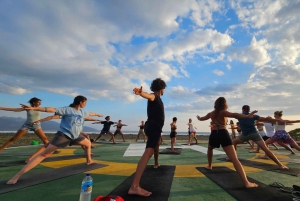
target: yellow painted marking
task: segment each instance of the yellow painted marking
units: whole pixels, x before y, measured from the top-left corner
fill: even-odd
[[[256,156],[249,159],[250,160],[263,163],[275,165],[277,164],[272,160],[270,159],[259,159],[255,158],[258,156],[262,156],[265,154],[261,154],[257,153]],[[289,158],[288,156],[280,154],[277,154],[276,157],[279,158]],[[281,161],[281,162],[283,165],[287,165],[288,163],[289,162],[285,162]]]
[[[205,167],[208,165],[206,164],[193,164],[191,165],[176,165],[176,169],[175,171],[174,178],[187,178],[206,177],[201,172],[196,169],[196,167]],[[229,168],[230,169],[235,171],[235,169],[232,163],[230,162],[224,162],[222,163],[213,163],[213,168],[216,167],[224,166]],[[244,169],[246,173],[249,173],[262,172],[263,170],[256,168],[245,166],[243,166]]]
[[[42,162],[41,165],[52,168],[60,168],[68,166],[82,163],[86,163],[86,159],[84,157],[80,159],[75,159],[65,160],[50,162]]]
[[[95,160],[95,162],[108,165],[108,166],[90,171],[90,173],[95,174],[115,175],[118,176],[129,176],[133,174],[136,170],[137,164],[125,163],[110,162],[102,161]]]
[[[74,155],[74,151],[77,149],[59,149],[57,150],[61,152],[60,153],[54,154],[53,154],[50,156],[49,157],[63,156],[70,155]]]

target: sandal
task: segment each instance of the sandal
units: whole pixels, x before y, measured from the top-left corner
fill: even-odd
[[[281,190],[281,191],[289,193],[293,193],[297,191],[294,191],[294,189],[290,187],[284,187],[279,189]]]
[[[273,182],[275,183],[269,184],[269,186],[277,188],[284,188],[286,187],[282,184],[278,182]]]

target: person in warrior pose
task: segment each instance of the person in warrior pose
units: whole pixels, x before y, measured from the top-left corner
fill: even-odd
[[[190,117],[189,122],[187,125],[189,126],[189,139],[188,146],[190,146],[192,139],[193,137],[195,140],[197,145],[198,143],[196,135],[196,129],[197,129],[192,122],[192,120]]]
[[[230,120],[230,125],[232,133],[232,137],[233,139],[236,138],[236,134],[235,127],[233,120]]]
[[[246,119],[236,118],[239,120],[241,129],[242,129],[242,134],[233,140],[233,144],[236,150],[237,145],[246,141],[251,140],[255,142],[266,154],[269,157],[278,165],[280,169],[288,169],[288,167],[284,166],[277,158],[268,148],[263,140],[261,136],[257,131],[255,127],[255,121],[257,120],[261,122],[265,122],[276,123],[276,121],[280,121],[278,122],[283,123],[287,122],[283,120],[276,120],[258,116],[259,115],[255,115],[251,118]],[[250,112],[250,106],[246,105],[245,104],[242,108],[242,113],[247,116]]]
[[[141,121],[141,125],[137,127],[140,127],[140,129],[137,136],[136,141],[137,143],[137,139],[138,140],[140,135],[143,135],[144,141],[145,143],[146,141],[146,136],[144,130],[144,121]]]
[[[27,163],[33,157],[37,154],[43,151],[47,146],[49,142],[49,141],[46,136],[41,127],[41,124],[34,124],[30,123],[40,119],[40,111],[28,110],[23,109],[25,108],[10,108],[0,107],[0,110],[19,112],[26,111],[27,113],[27,118],[25,122],[22,126],[13,137],[2,146],[0,148],[0,152],[2,151],[14,142],[16,141],[23,136],[29,132],[27,131],[34,131],[34,132],[42,141],[44,145],[39,149],[30,157],[24,162]],[[32,97],[28,102],[30,103],[31,107],[38,108],[41,104],[41,100],[35,97]]]
[[[36,107],[32,107],[25,105],[21,104],[25,110],[33,110],[43,112],[48,112],[55,113],[63,117],[60,124],[60,128],[45,150],[40,153],[33,158],[14,176],[6,184],[15,184],[22,175],[27,172],[33,168],[59,148],[67,147],[70,143],[74,144],[78,144],[87,147],[87,155],[88,157],[87,162],[87,166],[93,163],[90,155],[91,151],[91,142],[87,139],[81,136],[80,135],[84,121],[84,118],[87,118],[89,116],[96,116],[101,117],[103,115],[92,112],[88,113],[82,109],[86,106],[87,100],[84,96],[76,96],[74,100],[70,107],[54,108],[49,107],[45,108]]]
[[[177,119],[175,116],[173,119],[173,122],[170,124],[171,128],[170,139],[171,137],[171,151],[173,152],[177,152],[174,150],[174,146],[176,142],[176,138],[177,132],[176,133],[177,127],[176,125]]]
[[[121,128],[124,126],[128,126],[126,124],[122,124],[122,122],[123,121],[119,120],[117,125],[114,125],[114,127],[117,127],[115,132],[114,135],[115,138],[117,134],[120,134],[123,140],[124,143],[125,141],[125,139],[123,134],[121,130]],[[109,141],[110,141],[113,139],[111,138]]]
[[[160,142],[160,138],[165,119],[164,109],[164,105],[161,99],[161,97],[164,93],[166,87],[166,83],[162,79],[158,78],[152,81],[150,89],[154,92],[150,94],[142,91],[142,87],[133,89],[134,94],[138,95],[148,100],[147,103],[147,114],[148,118],[145,124],[145,132],[148,137],[147,143],[146,144],[146,148],[139,162],[130,188],[127,194],[133,195],[146,196],[150,196],[152,193],[140,187],[140,180],[149,160],[154,153],[155,164],[155,168],[159,167],[158,160],[159,148]]]
[[[111,135],[111,137],[113,141],[114,145],[115,143],[115,138],[112,132],[110,132],[110,129],[111,125],[116,124],[118,123],[116,122],[114,122],[110,121],[110,116],[107,116],[105,117],[106,121],[100,121],[92,123],[94,124],[103,124],[103,128],[100,133],[98,137],[97,137],[95,141],[94,139],[95,143],[98,139],[100,139],[103,134],[107,134]]]
[[[227,111],[228,108],[226,100],[224,97],[219,97],[215,102],[213,111],[202,117],[197,116],[198,121],[203,121],[211,119],[213,125],[213,129],[211,134],[210,134],[208,147],[207,151],[208,165],[205,169],[212,170],[212,164],[213,148],[219,148],[221,145],[226,154],[232,162],[237,172],[241,178],[246,188],[251,188],[259,186],[254,183],[249,182],[244,171],[243,167],[239,161],[237,155],[233,146],[231,138],[226,128],[227,122],[227,117],[238,118],[250,118],[258,111],[254,111],[247,115],[240,114]]]
[[[289,147],[285,144],[289,144],[290,145],[297,150],[300,151],[300,147],[293,139],[285,130],[285,126],[288,124],[296,123],[300,123],[300,120],[296,120],[285,122],[281,122],[282,120],[282,111],[278,111],[274,112],[274,120],[276,121],[274,126],[275,128],[275,134],[270,138],[266,140],[266,144],[269,145],[269,144],[277,142],[280,145],[291,151],[292,155],[296,153]],[[260,158],[269,158],[271,157],[267,155],[267,153],[265,153],[265,155],[262,157]]]

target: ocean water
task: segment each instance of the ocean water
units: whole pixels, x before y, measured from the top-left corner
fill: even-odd
[[[122,130],[123,134],[127,135],[134,134],[138,134],[138,130],[136,131],[123,131]],[[210,135],[210,132],[197,132],[197,135],[206,135],[204,136]],[[177,132],[177,135],[188,135],[188,132]],[[16,133],[16,131],[0,131],[0,133]],[[44,131],[45,133],[50,134],[54,134],[58,131]],[[163,131],[163,135],[169,135],[170,133],[170,131]],[[100,133],[100,131],[98,132],[86,132],[84,133],[91,134],[96,134]],[[30,131],[29,133],[34,133]],[[113,132],[114,132],[114,130],[110,131]]]

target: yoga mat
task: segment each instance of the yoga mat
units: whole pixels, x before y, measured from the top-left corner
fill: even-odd
[[[172,152],[171,149],[172,148],[167,148],[158,153],[163,154],[169,154],[176,155],[180,155],[182,150],[181,148],[175,148],[173,149],[177,152],[176,153]]]
[[[202,173],[208,178],[218,185],[226,191],[237,200],[246,201],[255,201],[253,200],[262,201],[285,201],[292,200],[292,197],[286,194],[275,188],[271,187],[253,179],[248,177],[248,181],[258,184],[258,187],[249,189],[245,188],[244,184],[238,174],[234,171],[226,167],[215,167],[211,170],[207,170],[204,168],[197,167],[196,169]]]
[[[294,168],[290,168],[287,170],[283,170],[279,169],[279,168],[275,163],[274,165],[260,162],[252,161],[244,159],[239,159],[242,165],[253,167],[261,169],[268,171],[276,172],[289,175],[296,176],[300,176],[300,169]],[[221,158],[217,160],[226,161],[228,162],[229,161],[224,158]]]
[[[148,197],[144,197],[133,195],[128,195],[128,191],[131,185],[134,175],[134,174],[129,177],[122,183],[112,191],[109,195],[117,195],[121,197],[126,201],[168,201],[169,196],[172,183],[175,169],[175,166],[160,166],[156,169],[154,169],[152,164],[152,166],[147,166],[143,175],[140,182],[140,186],[146,190],[152,192],[152,195]]]
[[[63,160],[76,159],[81,158],[85,158],[85,156],[83,155],[67,155],[65,156],[49,157],[43,160],[42,162],[50,162]],[[25,165],[25,160],[17,160],[19,161],[14,161],[0,162],[0,167],[6,167],[20,165]]]
[[[7,180],[3,181],[0,181],[0,194],[9,192],[17,190],[35,185],[47,182],[65,177],[89,171],[106,166],[107,165],[99,164],[95,163],[90,165],[86,165],[84,162],[84,164],[80,164],[68,166],[66,167],[48,170],[44,172],[33,174],[26,174],[22,176],[16,184],[12,185],[8,185],[6,184]]]

